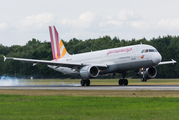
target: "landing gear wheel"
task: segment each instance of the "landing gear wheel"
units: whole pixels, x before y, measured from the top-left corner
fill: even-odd
[[[86,86],[90,86],[90,80],[86,80]]]
[[[128,80],[126,79],[122,80],[124,81],[124,85],[127,86],[128,84]]]
[[[127,72],[123,72],[122,75],[123,79],[119,79],[118,84],[119,82],[120,87],[122,85],[127,86],[128,85],[128,81],[129,80],[125,79],[125,77],[127,74]]]
[[[120,79],[118,83],[119,83],[120,86],[124,85],[125,86],[129,85],[128,84],[128,80],[126,79]]]
[[[123,85],[123,79],[120,79],[118,83],[120,84],[118,85]]]
[[[85,80],[82,79],[81,82],[81,86],[85,86],[85,82],[86,84]]]
[[[145,78],[141,78],[141,82],[146,82],[148,80]]]

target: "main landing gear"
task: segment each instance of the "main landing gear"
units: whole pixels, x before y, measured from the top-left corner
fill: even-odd
[[[119,82],[118,82],[120,86],[122,85],[126,85],[124,86],[128,85],[128,80],[126,79],[120,79]]]
[[[123,79],[120,79],[118,82],[121,87],[123,85],[126,86],[128,85],[128,81],[129,80],[125,79],[125,76],[128,74],[126,73],[122,73]]]
[[[87,80],[82,79],[81,82],[81,86],[86,86],[84,85],[89,86],[90,86],[90,80],[89,79]]]

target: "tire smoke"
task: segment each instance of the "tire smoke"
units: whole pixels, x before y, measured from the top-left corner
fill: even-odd
[[[0,82],[0,86],[18,86],[19,84],[19,79],[15,77],[3,76],[1,76]]]

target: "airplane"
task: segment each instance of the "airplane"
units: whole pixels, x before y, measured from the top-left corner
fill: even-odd
[[[141,44],[122,47],[115,48],[96,51],[93,51],[85,53],[70,55],[67,51],[61,39],[59,42],[59,36],[55,26],[49,26],[49,28],[51,43],[52,52],[53,56],[53,60],[49,61],[47,60],[27,59],[21,58],[5,57],[4,55],[4,61],[6,61],[6,59],[25,62],[32,63],[33,63],[33,67],[34,66],[38,64],[44,64],[53,69],[60,72],[73,76],[78,76],[82,78],[81,82],[81,86],[90,86],[90,78],[95,78],[99,76],[100,75],[113,74],[122,73],[122,79],[118,79],[120,80],[118,82],[119,86],[125,85],[128,85],[128,80],[124,78],[126,77],[128,71],[133,70],[138,70],[137,74],[141,79],[142,82],[146,82],[148,79],[152,79],[153,78],[157,75],[157,71],[156,66],[166,64],[173,64],[177,62],[173,59],[170,61],[161,62],[162,58],[160,54],[157,50],[157,49],[150,45],[145,44]]]

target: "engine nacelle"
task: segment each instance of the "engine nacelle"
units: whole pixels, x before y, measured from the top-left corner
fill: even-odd
[[[151,68],[141,69],[139,70],[138,75],[142,78],[151,79],[155,77],[156,77],[157,73],[157,69],[154,67],[149,67]]]
[[[94,66],[85,66],[81,68],[80,71],[80,76],[85,79],[94,78],[98,76],[99,75],[99,71],[98,67]]]

